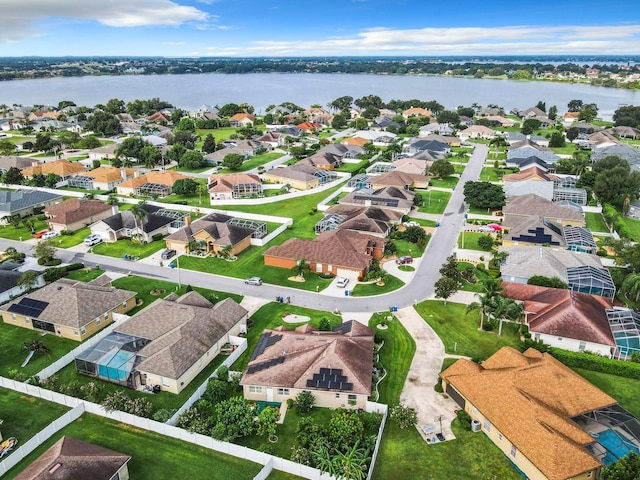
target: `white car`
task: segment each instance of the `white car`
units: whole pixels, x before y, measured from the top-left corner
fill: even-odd
[[[96,234],[91,234],[84,238],[84,244],[87,246],[94,246],[102,242],[102,238],[100,235]]]
[[[406,221],[408,222],[404,222],[403,225],[405,228],[414,227],[419,227],[420,225],[418,222],[414,221]]]
[[[493,232],[494,230],[490,227],[486,225],[483,225],[479,227],[479,230],[483,232]]]
[[[345,288],[349,282],[349,279],[345,277],[338,277],[337,281],[336,282],[336,286],[339,288]]]
[[[44,240],[53,238],[59,236],[59,233],[55,231],[50,231],[45,233],[40,237]]]

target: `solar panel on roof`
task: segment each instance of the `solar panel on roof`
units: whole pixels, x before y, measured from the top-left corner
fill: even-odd
[[[331,373],[331,369],[327,368],[320,368],[320,374],[323,375],[327,375]]]
[[[323,388],[328,389],[329,387],[329,383],[331,382],[325,381],[323,382],[319,382],[318,384],[318,388]]]
[[[10,312],[31,317],[38,318],[42,312],[50,303],[28,298],[23,298],[17,303],[10,306],[8,310]]]
[[[254,360],[257,356],[262,354],[264,351],[267,345],[270,336],[270,332],[267,332],[262,334],[254,351],[251,356],[250,361]]]

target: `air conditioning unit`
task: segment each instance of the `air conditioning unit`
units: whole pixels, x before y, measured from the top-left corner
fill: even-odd
[[[471,424],[471,428],[472,432],[480,432],[481,430],[481,424],[479,420],[472,420]]]

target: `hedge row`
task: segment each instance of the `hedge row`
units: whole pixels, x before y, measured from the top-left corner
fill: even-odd
[[[609,225],[613,224],[614,230],[618,233],[620,237],[629,239],[633,238],[632,234],[630,230],[624,222],[622,217],[612,205],[608,204],[603,204],[603,216],[605,220]]]
[[[61,267],[57,267],[47,268],[44,272],[44,280],[47,282],[52,282],[61,278],[65,276],[69,271],[78,270],[84,268],[84,263],[74,263]]]
[[[555,358],[570,368],[578,368],[635,379],[640,379],[640,363],[626,362],[603,357],[588,353],[573,352],[554,348],[550,348],[549,353]]]

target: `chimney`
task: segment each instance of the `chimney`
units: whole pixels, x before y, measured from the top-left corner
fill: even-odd
[[[120,171],[122,180],[125,181],[127,180],[127,173],[125,168],[121,168]]]
[[[185,226],[187,226],[191,225],[191,215],[189,214],[187,215],[186,215],[184,220],[185,222]]]
[[[115,215],[119,213],[119,209],[118,205],[112,205],[112,215]]]
[[[38,166],[39,164],[40,163],[36,160],[35,160],[31,162],[31,166],[34,167]]]
[[[134,171],[134,178],[138,178],[140,175],[140,171],[136,169]]]

